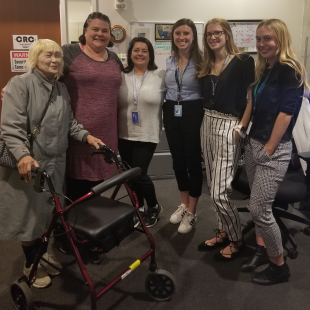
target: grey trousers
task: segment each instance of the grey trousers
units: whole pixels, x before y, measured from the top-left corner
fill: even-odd
[[[239,241],[242,237],[240,222],[238,212],[234,204],[230,199],[230,195],[232,191],[231,184],[237,167],[240,154],[240,141],[235,144],[234,128],[238,125],[239,121],[237,117],[222,114],[218,112],[206,110],[201,129],[201,143],[206,169],[207,183],[214,206],[219,228],[226,231],[231,241]]]
[[[254,139],[247,137],[245,149],[245,161],[247,174],[251,191],[249,207],[254,223],[255,221],[256,234],[262,238],[266,246],[268,256],[273,257],[281,255],[283,252],[282,240],[280,230],[276,222],[272,212],[272,206],[280,183],[283,179],[285,175],[291,158],[292,146],[291,141],[287,142],[280,142],[273,153],[270,157],[266,154],[264,144]]]

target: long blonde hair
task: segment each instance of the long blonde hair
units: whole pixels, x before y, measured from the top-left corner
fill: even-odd
[[[226,45],[226,51],[231,55],[237,55],[238,58],[239,51],[238,48],[234,42],[232,31],[228,21],[222,18],[213,18],[207,22],[204,32],[206,35],[207,31],[207,27],[211,24],[217,24],[221,26],[227,38]],[[204,48],[204,56],[202,68],[198,73],[198,77],[202,77],[211,73],[215,65],[215,55],[214,51],[210,48],[207,42],[207,40],[204,36],[203,42]]]
[[[291,37],[289,33],[288,29],[285,23],[278,19],[265,19],[258,25],[257,29],[263,26],[266,26],[274,36],[278,47],[276,54],[279,55],[279,60],[280,64],[285,64],[291,66],[295,71],[296,77],[300,78],[300,86],[304,85],[306,93],[309,93],[310,89],[309,85],[307,81],[306,71],[303,65],[298,61],[297,57],[292,48]],[[259,52],[258,54],[258,58],[255,69],[255,81],[253,84],[257,83],[262,75],[266,67],[266,58],[265,60]]]

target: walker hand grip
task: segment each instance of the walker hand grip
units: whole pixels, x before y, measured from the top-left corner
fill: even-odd
[[[121,184],[141,174],[141,168],[136,167],[121,173],[112,177],[92,188],[91,190],[95,195],[99,195],[105,191],[119,184]]]
[[[31,172],[35,174],[39,173],[38,172],[37,173],[38,169],[41,169],[39,167],[31,166]]]
[[[34,191],[39,192],[43,192],[44,184],[44,173],[43,175],[44,170],[38,167],[32,166],[31,168],[31,172],[37,175],[35,177],[35,182],[33,187]]]

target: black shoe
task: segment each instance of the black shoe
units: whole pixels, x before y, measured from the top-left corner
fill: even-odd
[[[162,212],[163,208],[161,205],[158,204],[154,207],[148,207],[148,210],[147,211],[149,216],[153,218],[157,218],[160,213]]]
[[[154,226],[157,222],[157,217],[153,216],[146,211],[147,212],[141,212],[140,210],[141,216],[142,214],[143,221],[146,227],[149,227],[147,228]],[[140,225],[142,224],[139,221]]]
[[[246,247],[244,240],[243,242],[239,247],[238,242],[230,241],[230,248],[234,248],[239,250],[236,252],[232,252],[229,257],[223,256],[221,252],[218,253],[213,256],[213,258],[215,261],[228,262],[233,260],[239,256],[240,256],[241,253]]]
[[[258,273],[253,277],[252,282],[256,284],[263,285],[271,285],[288,281],[288,280],[290,276],[290,272],[289,267],[285,261],[283,265],[279,266],[271,262],[270,262],[268,267],[264,270]]]
[[[215,229],[214,231],[216,235],[216,243],[211,244],[207,244],[204,242],[203,241],[200,245],[199,243],[197,250],[200,251],[208,251],[221,247],[225,246],[229,244],[229,240],[226,233],[226,236],[223,236],[222,232],[218,229]],[[222,241],[217,241],[220,240]]]
[[[241,271],[246,272],[250,272],[255,270],[258,266],[269,263],[269,259],[267,253],[266,248],[257,244],[256,247],[255,252],[252,257],[249,258],[244,261],[240,267]]]
[[[140,223],[139,217],[136,215],[134,215],[133,220],[133,222],[134,228],[138,227]]]

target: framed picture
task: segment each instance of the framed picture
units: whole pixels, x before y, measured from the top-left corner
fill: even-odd
[[[170,41],[172,37],[172,30],[173,24],[155,24],[155,41]]]
[[[240,52],[244,52],[246,53],[253,54],[257,53],[256,46],[256,31],[258,24],[262,21],[260,20],[228,20],[232,30],[234,40]]]

